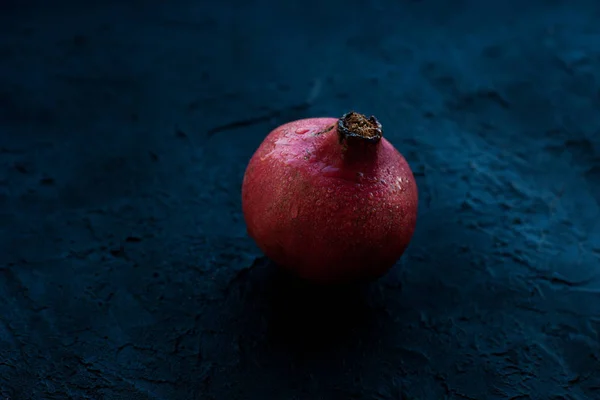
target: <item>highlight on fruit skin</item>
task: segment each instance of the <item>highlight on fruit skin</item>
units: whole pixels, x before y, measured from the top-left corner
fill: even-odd
[[[418,202],[418,189],[412,172],[406,160],[383,135],[383,128],[377,119],[350,111],[339,118],[309,118],[290,122],[280,126],[269,133],[251,158],[245,172],[242,187],[242,207],[248,233],[267,257],[279,266],[304,279],[317,283],[331,284],[373,280],[382,276],[397,262],[409,244],[416,226]]]

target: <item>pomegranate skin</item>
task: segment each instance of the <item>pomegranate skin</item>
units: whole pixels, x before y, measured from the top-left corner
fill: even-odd
[[[416,226],[418,199],[418,190],[413,174],[405,158],[382,136],[378,140],[343,137],[343,127],[337,118],[310,118],[287,123],[275,129],[267,136],[249,161],[242,184],[242,207],[248,233],[255,241],[264,254],[277,264],[304,279],[319,283],[340,283],[373,280],[383,275],[395,264],[409,244]]]

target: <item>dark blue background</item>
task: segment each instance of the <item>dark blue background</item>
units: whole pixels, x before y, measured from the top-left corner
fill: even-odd
[[[600,4],[596,1],[367,0],[357,1],[83,1],[74,3],[15,0],[0,5],[0,399],[300,399],[600,399]],[[316,290],[278,273],[246,235],[240,208],[240,185],[247,161],[266,134],[280,123],[304,117],[337,116],[352,109],[379,117],[386,136],[408,159],[418,180],[420,199],[418,227],[409,250],[390,274],[368,288]]]

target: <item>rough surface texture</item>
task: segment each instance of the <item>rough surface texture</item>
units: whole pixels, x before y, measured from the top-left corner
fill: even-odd
[[[600,399],[600,276],[600,4],[596,1],[407,1],[303,2],[233,1],[211,8],[198,1],[54,2],[8,0],[0,9],[0,399],[373,399]],[[416,173],[421,195],[419,222],[412,243],[399,266],[362,294],[317,292],[276,274],[247,237],[240,213],[240,185],[246,162],[269,130],[283,122],[309,116],[338,115],[350,109],[377,115],[384,126],[397,126],[386,136],[405,156]]]

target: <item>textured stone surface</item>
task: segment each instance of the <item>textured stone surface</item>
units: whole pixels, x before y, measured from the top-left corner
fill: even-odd
[[[208,7],[206,1],[134,2],[2,2],[0,12],[0,399],[376,399],[600,399],[600,9],[595,1],[406,1],[304,2],[236,1]],[[417,176],[421,197],[419,221],[412,245],[393,272],[375,284],[359,290],[316,291],[278,274],[246,236],[238,196],[245,164],[266,133],[280,123],[307,116],[338,116],[350,109],[376,114],[384,125],[386,137],[406,156]]]

